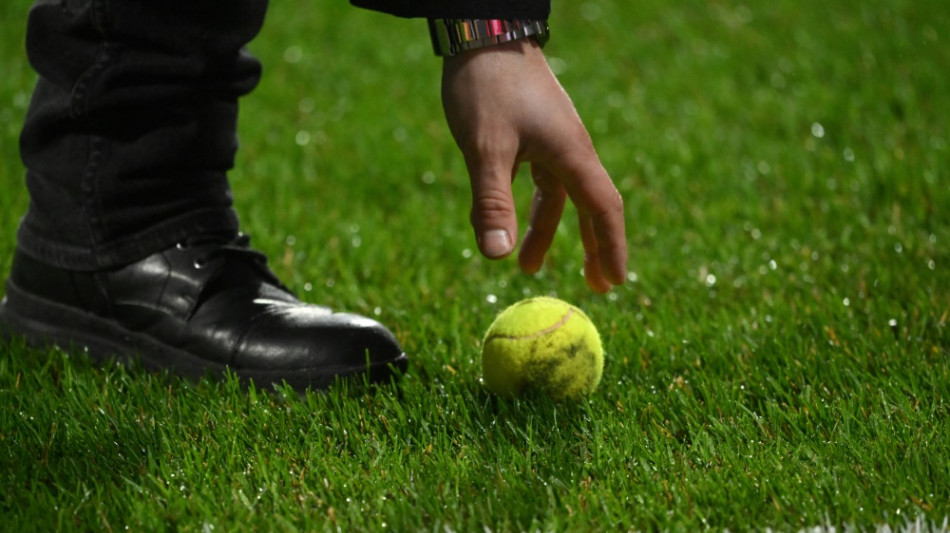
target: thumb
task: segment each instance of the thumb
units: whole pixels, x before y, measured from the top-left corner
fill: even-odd
[[[493,259],[502,258],[514,251],[518,230],[515,207],[511,187],[513,172],[510,168],[506,169],[502,166],[470,165],[469,171],[471,180],[473,196],[470,217],[480,252],[486,257]]]

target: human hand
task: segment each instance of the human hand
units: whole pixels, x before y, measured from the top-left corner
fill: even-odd
[[[481,254],[493,259],[505,257],[514,250],[518,228],[511,184],[521,163],[529,162],[535,187],[528,229],[521,244],[519,263],[523,271],[533,274],[541,268],[545,254],[552,242],[567,198],[571,199],[578,211],[580,232],[585,252],[584,272],[589,288],[603,293],[625,281],[627,254],[622,199],[599,160],[588,133],[569,98],[549,68],[540,47],[532,39],[524,39],[444,58],[442,92],[443,105],[450,129],[465,158],[472,185],[473,203],[470,217]]]

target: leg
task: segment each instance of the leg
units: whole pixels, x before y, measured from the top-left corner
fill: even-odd
[[[6,296],[0,306],[0,332],[26,336],[31,342],[85,346],[96,357],[140,358],[147,367],[170,368],[182,375],[198,377],[227,369],[261,384],[286,382],[298,388],[325,387],[338,377],[366,373],[380,381],[406,366],[406,358],[392,334],[374,320],[301,303],[271,274],[263,257],[249,248],[248,238],[239,234],[226,175],[233,163],[238,97],[250,91],[258,81],[261,66],[242,48],[261,29],[266,1],[245,0],[223,3],[212,0],[43,0],[34,7],[29,21],[28,53],[40,76],[20,141],[32,203],[21,227]]]
[[[40,76],[20,140],[32,203],[20,229],[19,249],[56,266],[86,270],[111,267],[138,260],[197,231],[235,231],[238,226],[225,173],[232,167],[236,146],[237,98],[253,89],[260,76],[260,64],[242,48],[260,31],[267,1],[249,0],[226,2],[175,0],[41,0],[30,13],[27,48],[31,62]]]

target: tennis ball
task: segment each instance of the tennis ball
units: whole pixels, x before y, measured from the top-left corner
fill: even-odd
[[[538,389],[555,399],[573,399],[593,392],[601,379],[604,362],[601,340],[597,330],[590,320],[580,309],[556,298],[536,297],[515,303],[500,313],[487,330],[482,347],[483,382],[489,390],[502,396],[516,396],[532,389]]]

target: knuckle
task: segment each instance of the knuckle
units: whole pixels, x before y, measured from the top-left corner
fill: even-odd
[[[622,217],[624,212],[624,202],[619,192],[614,189],[613,193],[604,195],[593,202],[587,214],[593,219],[599,221],[604,221],[611,220],[617,217]]]
[[[508,194],[503,191],[492,189],[481,191],[473,198],[472,210],[470,214],[473,224],[487,218],[492,218],[507,217],[513,214],[514,210],[511,199]]]

